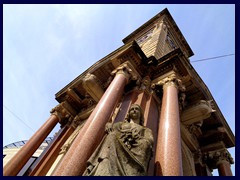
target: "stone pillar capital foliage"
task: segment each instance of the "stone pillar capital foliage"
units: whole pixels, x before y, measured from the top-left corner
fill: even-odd
[[[64,125],[71,121],[72,121],[72,117],[70,113],[68,113],[70,112],[65,109],[67,108],[64,108],[63,103],[63,102],[59,104],[50,111],[50,113],[57,116],[59,120],[59,123],[62,125]]]
[[[126,62],[120,65],[114,70],[112,71],[111,75],[123,74],[126,78],[128,80],[127,83],[131,80],[138,80],[140,79],[140,75],[139,74],[134,67],[129,61],[126,61]]]
[[[176,74],[173,74],[169,76],[164,78],[165,79],[160,80],[155,84],[154,83],[153,87],[156,85],[161,86],[163,86],[163,89],[169,86],[175,86],[179,91],[184,92],[186,90],[184,84],[183,86],[181,79],[179,77],[178,78]]]
[[[226,163],[226,161],[230,164],[234,164],[234,161],[232,157],[231,158],[231,154],[226,150],[228,149],[221,149],[223,150],[208,152],[209,153],[204,153],[203,160],[206,162],[211,161],[215,163],[217,167],[220,163],[221,163],[225,161]]]

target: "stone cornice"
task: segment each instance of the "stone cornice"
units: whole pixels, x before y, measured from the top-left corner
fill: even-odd
[[[95,63],[72,81],[58,92],[55,95],[57,101],[60,102],[61,102],[61,96],[63,96],[66,92],[68,88],[72,88],[77,86],[82,83],[82,79],[88,74],[86,73],[92,73],[97,69],[101,68],[107,63],[109,63],[109,60],[112,59],[119,57],[122,54],[128,51],[132,50],[136,53],[138,57],[144,60],[146,59],[146,57],[144,53],[143,53],[141,49],[135,41],[132,41],[122,46],[111,53]]]
[[[222,113],[209,90],[206,85],[198,74],[193,67],[189,61],[185,60],[183,60],[187,58],[182,54],[179,54],[179,57],[184,66],[188,72],[189,75],[191,79],[196,87],[204,96],[206,100],[211,100],[215,111],[214,114],[214,119],[220,123],[225,128],[228,138],[229,141],[224,143],[228,143],[226,145],[227,148],[235,146],[235,138],[231,130]]]

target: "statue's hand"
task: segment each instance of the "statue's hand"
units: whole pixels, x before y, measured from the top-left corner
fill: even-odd
[[[108,134],[113,131],[112,124],[113,123],[108,122],[105,126],[105,132]]]

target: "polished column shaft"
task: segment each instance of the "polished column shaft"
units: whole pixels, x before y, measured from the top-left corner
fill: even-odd
[[[181,144],[180,127],[179,107],[178,100],[178,89],[175,83],[171,81],[164,84],[163,89],[163,94],[161,110],[160,121],[158,132],[157,148],[156,153],[156,159],[155,161],[157,166],[156,169],[157,175],[170,176],[179,176],[183,175],[182,164]]]
[[[218,163],[217,168],[218,168],[219,176],[233,176],[230,166],[230,163],[226,160],[222,160]]]
[[[15,155],[12,159],[10,159],[8,163],[4,166],[3,173],[4,176],[14,176],[18,174],[18,173],[22,168],[25,164],[31,157],[45,139],[49,134],[58,122],[58,117],[55,115],[51,115],[50,117],[40,128],[27,142]]]
[[[104,134],[105,125],[109,120],[111,116],[113,111],[116,106],[119,99],[122,95],[125,86],[129,78],[123,73],[117,73],[115,77],[110,85],[102,97],[94,110],[81,130],[81,131],[74,141],[66,154],[53,174],[53,176],[76,176],[81,175],[84,171],[86,167],[86,163],[89,158],[99,143],[102,138]]]

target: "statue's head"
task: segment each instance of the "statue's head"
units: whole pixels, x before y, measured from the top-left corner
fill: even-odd
[[[134,121],[134,122],[139,124],[142,125],[144,124],[144,118],[143,113],[141,107],[137,104],[132,104],[130,108],[129,109],[126,119],[129,123],[131,119],[132,120]]]

